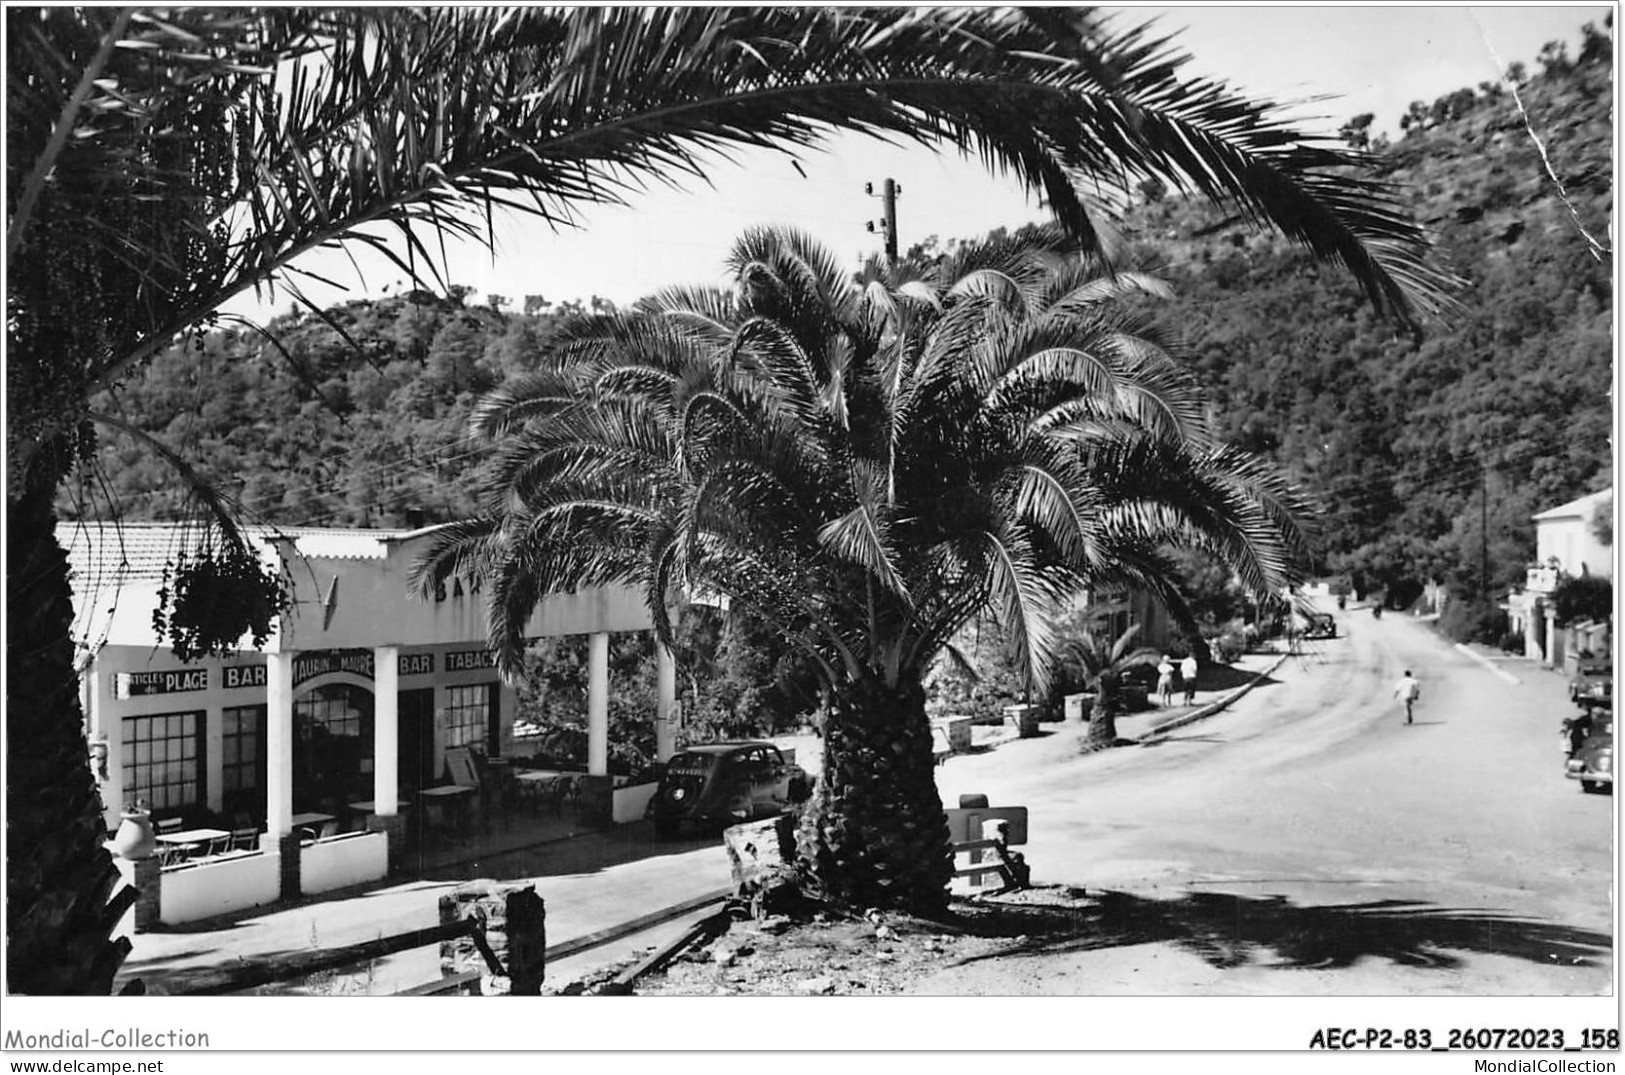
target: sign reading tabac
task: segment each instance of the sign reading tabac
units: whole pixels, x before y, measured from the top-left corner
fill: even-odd
[[[374,678],[374,652],[369,649],[316,651],[299,654],[293,661],[293,683],[298,684],[321,675],[336,673],[348,673],[368,678]]]
[[[446,672],[473,671],[496,667],[495,654],[487,650],[453,651],[446,653]]]

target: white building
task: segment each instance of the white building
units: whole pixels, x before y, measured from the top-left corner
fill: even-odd
[[[259,651],[246,638],[225,657],[182,663],[156,634],[153,622],[166,565],[185,549],[184,530],[175,524],[69,524],[58,527],[71,564],[86,722],[111,832],[125,807],[144,798],[156,819],[179,817],[187,824],[231,828],[245,820],[261,829],[260,848],[270,856],[299,856],[296,816],[329,815],[351,831],[342,850],[307,849],[305,867],[324,856],[338,859],[326,873],[347,884],[383,877],[402,837],[399,807],[425,788],[443,784],[448,751],[460,746],[501,757],[512,743],[516,696],[499,678],[488,648],[484,600],[457,584],[431,601],[411,596],[407,577],[433,531],[257,530],[252,533],[267,566],[291,578],[293,603]],[[547,598],[529,623],[528,636],[589,635],[588,782],[600,778],[593,800],[608,805],[608,641],[610,632],[649,630],[652,620],[639,592],[605,588]],[[670,655],[661,648],[656,738],[658,755],[669,758],[675,743],[675,677]],[[277,899],[276,866],[260,862],[256,890],[242,907]],[[290,880],[283,862],[280,894],[314,891],[312,877]]]
[[[1552,615],[1551,598],[1562,578],[1588,576],[1613,577],[1613,545],[1597,535],[1599,512],[1612,519],[1613,491],[1611,487],[1533,515],[1536,529],[1536,556],[1527,570],[1524,588],[1509,595],[1507,607],[1513,630],[1524,635],[1526,656],[1544,660],[1551,667],[1561,667],[1579,649],[1605,650],[1610,644],[1604,624],[1582,624],[1559,630]]]

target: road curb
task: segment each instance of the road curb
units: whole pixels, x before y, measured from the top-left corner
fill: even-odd
[[[1461,643],[1457,643],[1454,647],[1458,651],[1481,664],[1490,671],[1508,682],[1516,685],[1521,683],[1520,679],[1498,667],[1493,662]]]
[[[1277,659],[1247,682],[1219,699],[1191,712],[1169,720],[1136,740],[1137,745],[1147,745],[1163,740],[1168,732],[1206,718],[1221,711],[1255,687],[1283,664],[1292,654],[1281,654]]]

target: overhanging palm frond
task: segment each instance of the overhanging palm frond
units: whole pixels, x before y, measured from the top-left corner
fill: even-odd
[[[699,175],[706,153],[726,146],[792,149],[817,143],[834,127],[953,146],[1042,190],[1073,235],[1090,235],[1093,225],[1075,189],[1080,180],[1116,185],[1153,175],[1238,206],[1262,223],[1349,267],[1379,307],[1406,319],[1439,303],[1446,280],[1426,263],[1426,241],[1391,191],[1350,171],[1358,159],[1305,138],[1275,119],[1273,106],[1244,101],[1215,83],[1179,79],[1184,57],[1141,33],[1107,34],[1082,12],[1059,41],[1050,22],[1031,13],[976,9],[452,9],[257,15],[229,36],[202,39],[203,76],[185,92],[229,94],[239,104],[220,121],[234,125],[238,164],[225,186],[186,188],[192,181],[155,171],[141,177],[153,196],[196,197],[214,250],[205,274],[188,258],[186,286],[153,305],[142,337],[109,358],[96,383],[105,383],[225,299],[271,278],[308,250],[393,228],[408,242],[404,268],[418,278],[441,260],[419,234],[490,240],[495,212],[513,210],[565,225],[581,203],[620,201],[638,176]],[[92,175],[135,134],[95,124],[54,150],[46,121],[38,154],[20,153],[25,170],[48,160],[62,175]],[[134,69],[118,68],[75,107],[114,115]],[[251,60],[295,55],[257,76]],[[837,311],[850,297],[826,296]]]

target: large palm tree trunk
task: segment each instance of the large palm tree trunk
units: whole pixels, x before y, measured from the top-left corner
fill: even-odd
[[[1097,681],[1095,695],[1091,711],[1088,730],[1084,745],[1085,749],[1100,749],[1115,746],[1117,738],[1116,718],[1121,709],[1121,674],[1109,671],[1101,674]]]
[[[53,482],[35,482],[33,488],[8,499],[8,617],[6,705],[7,765],[7,985],[12,993],[44,995],[107,994],[131,944],[127,939],[111,940],[111,933],[136,894],[129,887],[112,896],[120,877],[104,842],[103,804],[90,769],[73,658],[72,612],[67,559],[54,534]]]
[[[825,718],[823,769],[798,831],[798,851],[812,871],[826,897],[851,907],[896,908],[926,914],[942,912],[953,867],[947,826],[935,780],[931,737],[923,687],[915,681],[890,690],[869,679],[833,692]]]

